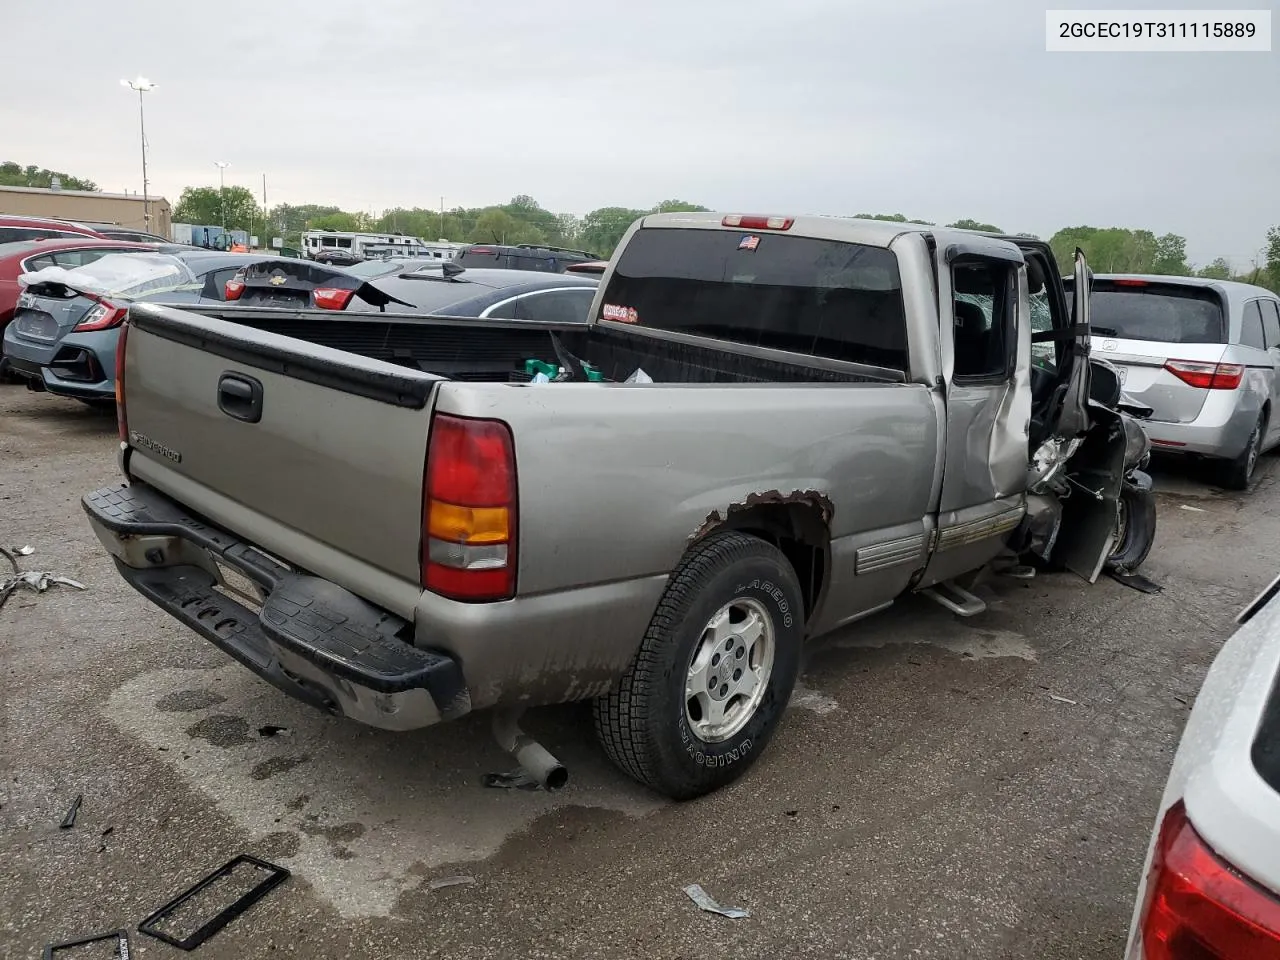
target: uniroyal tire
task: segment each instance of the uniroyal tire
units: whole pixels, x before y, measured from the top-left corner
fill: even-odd
[[[759,757],[779,724],[796,681],[804,632],[803,600],[797,578],[789,562],[777,548],[753,536],[730,531],[705,538],[686,554],[673,574],[632,663],[614,690],[593,703],[596,733],[608,757],[629,776],[672,799],[687,800],[709,793],[739,778]],[[722,740],[707,742],[694,731],[702,718],[692,719],[688,686],[693,681],[694,656],[707,648],[714,618],[729,608],[748,610],[753,623],[767,617],[772,632],[770,665],[755,703],[740,728]]]

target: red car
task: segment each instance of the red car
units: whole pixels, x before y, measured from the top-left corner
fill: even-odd
[[[111,239],[89,227],[77,223],[39,217],[8,215],[0,215],[0,244],[40,239],[59,239],[84,237]]]
[[[69,237],[0,243],[0,336],[13,317],[21,288],[17,278],[22,274],[55,265],[70,267],[81,266],[109,253],[133,251],[153,251],[158,248],[153,245],[96,238],[72,233]],[[7,220],[31,218],[0,218],[0,228]],[[0,373],[4,361],[0,358]]]

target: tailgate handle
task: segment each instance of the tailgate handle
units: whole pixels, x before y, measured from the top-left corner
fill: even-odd
[[[227,372],[222,374],[218,383],[218,405],[220,410],[232,418],[250,423],[255,423],[261,421],[263,404],[263,386],[257,379],[239,374]]]

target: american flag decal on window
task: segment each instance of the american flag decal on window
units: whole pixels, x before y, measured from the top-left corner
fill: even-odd
[[[738,248],[740,250],[755,251],[760,243],[760,237],[753,235],[748,235],[741,238]]]

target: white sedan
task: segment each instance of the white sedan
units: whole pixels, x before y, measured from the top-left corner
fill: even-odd
[[[1191,713],[1174,760],[1149,849],[1131,928],[1126,960],[1280,960],[1280,683],[1280,582],[1279,578],[1237,618],[1240,626],[1213,662]]]

